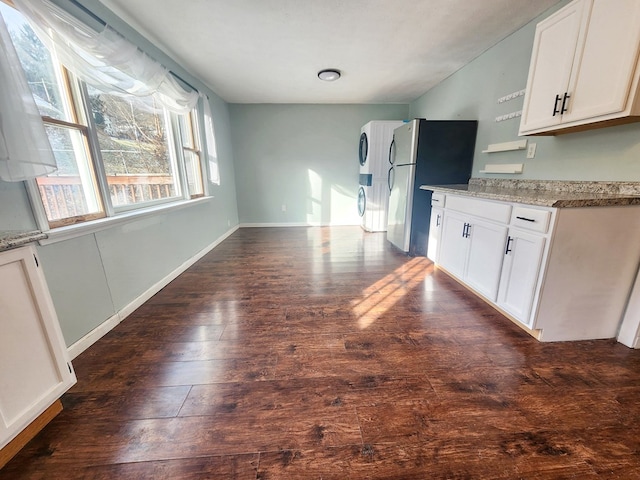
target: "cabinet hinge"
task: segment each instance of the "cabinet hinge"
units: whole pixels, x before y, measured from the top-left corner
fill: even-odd
[[[68,361],[67,366],[68,364],[69,373],[73,373],[71,364]]]
[[[32,256],[34,256],[34,260],[37,268],[38,266],[39,268],[39,263],[37,258],[35,254]]]

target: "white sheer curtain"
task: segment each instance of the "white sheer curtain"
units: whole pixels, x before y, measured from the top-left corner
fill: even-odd
[[[54,51],[59,61],[80,78],[95,87],[108,93],[128,94],[140,97],[154,96],[164,107],[176,113],[185,114],[194,108],[198,100],[198,91],[186,91],[173,76],[169,70],[143,52],[107,25],[101,32],[96,32],[54,4],[46,0],[14,0],[15,7],[25,16],[40,39],[50,50]]]
[[[217,185],[220,185],[220,179],[218,163],[217,150],[215,135],[213,124],[213,119],[210,105],[208,97],[202,95],[204,111],[205,134],[205,138],[207,157],[209,168],[209,178],[211,182]]]
[[[54,172],[57,168],[56,163],[41,117],[34,100],[1,13],[0,14],[0,179],[7,181],[21,181]]]
[[[220,184],[213,119],[208,98],[195,91],[185,90],[174,77],[169,70],[143,52],[107,25],[101,32],[96,32],[48,0],[14,0],[15,6],[28,20],[41,41],[55,53],[60,62],[76,75],[91,85],[108,93],[130,94],[141,98],[152,96],[162,105],[171,111],[180,114],[186,114],[196,106],[200,95],[203,99],[205,128],[205,139],[211,183]]]
[[[101,32],[96,32],[48,0],[13,0],[15,7],[25,16],[40,39],[57,57],[59,61],[80,78],[95,87],[108,93],[134,95],[143,99],[152,96],[167,109],[178,114],[187,114],[197,105],[199,92],[185,90],[167,68],[151,58],[107,25]],[[19,99],[30,101],[31,106],[6,106],[0,103],[0,126],[2,126],[2,115],[10,116],[11,122],[4,121],[5,125],[10,124],[11,131],[3,129],[0,138],[0,178],[22,180],[55,171],[55,163],[40,116],[36,107],[6,29],[2,47],[2,58],[13,52],[13,68],[7,70],[13,75],[20,74],[26,93],[10,93],[7,88],[0,89],[1,102],[15,103]],[[207,96],[201,95],[203,99],[205,127],[205,140],[211,181],[216,184],[220,183],[215,137],[210,105]],[[34,165],[30,170],[24,166],[20,172],[9,169],[7,149],[13,158],[23,158],[27,165]],[[16,110],[23,111],[29,120],[21,123],[14,114]],[[12,150],[21,145],[29,154],[12,154]],[[0,85],[9,85],[2,75]],[[28,141],[25,136],[38,137]]]

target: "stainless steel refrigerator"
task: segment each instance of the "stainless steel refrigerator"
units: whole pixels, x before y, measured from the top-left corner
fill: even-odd
[[[431,198],[432,192],[418,189],[422,185],[467,184],[471,175],[477,127],[477,121],[436,121],[421,119],[415,119],[394,130],[394,137],[389,153],[388,187],[390,192],[387,231],[387,239],[400,250],[412,256],[425,256],[427,251],[431,206]]]

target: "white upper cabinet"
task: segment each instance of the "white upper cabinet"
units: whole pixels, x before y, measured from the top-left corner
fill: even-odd
[[[588,8],[589,1],[584,0],[572,3],[555,14],[538,24],[535,36],[521,122],[521,133],[536,129],[557,125],[561,120],[562,103],[564,94],[568,89],[576,49],[580,36],[584,36],[588,14]]]
[[[520,127],[520,135],[564,133],[639,120],[638,95],[638,56],[640,49],[640,0],[576,0],[538,24],[535,37]]]

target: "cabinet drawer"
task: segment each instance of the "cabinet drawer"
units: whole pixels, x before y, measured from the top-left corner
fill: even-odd
[[[549,211],[523,207],[514,207],[511,220],[511,226],[543,233],[547,233],[549,227],[551,212]]]
[[[501,223],[508,224],[510,219],[512,206],[508,204],[481,200],[467,197],[454,196],[448,195],[446,208],[469,214]]]
[[[432,206],[443,207],[445,206],[445,201],[446,195],[442,193],[433,193],[432,195],[431,204]]]

